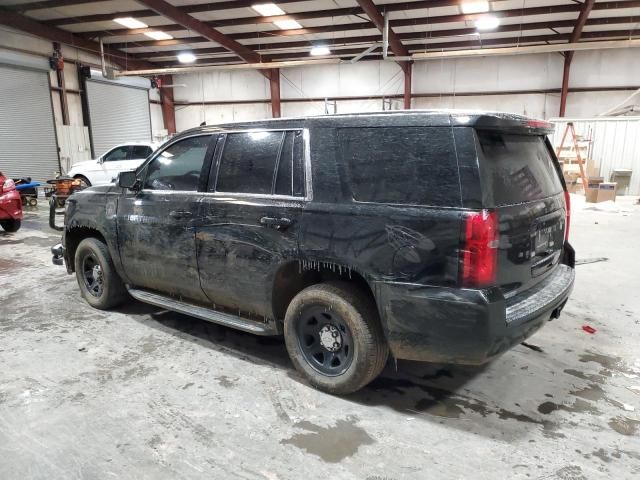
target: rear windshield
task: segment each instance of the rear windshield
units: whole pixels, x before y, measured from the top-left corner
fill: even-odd
[[[478,131],[480,170],[485,198],[490,203],[487,207],[516,204],[542,199],[562,192],[562,186],[551,155],[542,136],[505,134],[497,132]]]

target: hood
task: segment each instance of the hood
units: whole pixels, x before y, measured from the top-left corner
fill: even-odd
[[[73,165],[69,171],[73,171],[81,169],[86,169],[86,168],[98,165],[98,160],[96,159],[92,159],[94,160],[89,160],[81,162],[76,163]]]

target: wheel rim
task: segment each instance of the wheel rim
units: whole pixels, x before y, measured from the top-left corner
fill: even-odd
[[[99,297],[102,295],[104,288],[104,280],[102,267],[96,257],[93,253],[89,253],[83,258],[82,265],[83,278],[85,287],[90,294],[95,297]]]
[[[352,362],[354,354],[354,347],[353,338],[348,326],[340,315],[324,306],[315,305],[305,308],[300,315],[296,324],[296,332],[301,352],[307,363],[315,370],[324,375],[331,376],[341,375],[348,369]]]

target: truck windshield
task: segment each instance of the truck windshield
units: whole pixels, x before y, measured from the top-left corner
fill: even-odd
[[[494,207],[522,203],[542,199],[562,192],[562,185],[551,154],[548,149],[543,136],[509,134],[487,131],[477,131],[479,149],[478,153],[483,186],[485,190],[485,199],[490,199],[488,207]]]

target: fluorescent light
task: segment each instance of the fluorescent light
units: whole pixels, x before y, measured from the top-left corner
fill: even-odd
[[[273,3],[266,3],[262,4],[255,4],[250,7],[263,16],[270,16],[283,15],[286,13],[282,9]]]
[[[145,35],[155,40],[168,40],[173,39],[173,36],[165,32],[159,31],[152,31],[150,32],[146,32]]]
[[[303,28],[301,24],[294,20],[282,20],[278,21],[276,21],[273,23],[281,29],[284,30],[300,29]]]
[[[113,21],[122,25],[130,29],[146,28],[149,26],[143,22],[142,22],[131,17],[123,17],[119,18],[115,18]]]
[[[329,48],[325,46],[314,46],[310,51],[310,55],[314,56],[318,56],[329,55],[331,52]]]
[[[473,0],[471,1],[466,1],[461,4],[461,10],[463,14],[474,14],[488,12],[489,10],[489,1],[477,1]]]
[[[184,53],[179,53],[177,56],[178,61],[181,63],[191,63],[195,62],[196,58],[196,57],[193,53],[189,52],[182,52]]]
[[[497,28],[500,24],[500,19],[493,15],[483,15],[476,20],[475,25],[478,30],[493,30]]]

